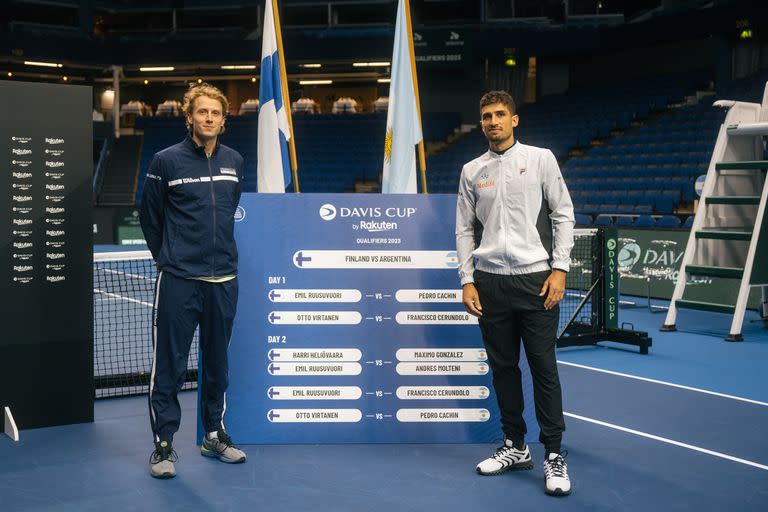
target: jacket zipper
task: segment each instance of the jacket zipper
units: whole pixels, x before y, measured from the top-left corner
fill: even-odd
[[[499,179],[500,185],[499,189],[501,198],[501,209],[500,216],[502,224],[503,242],[503,248],[502,261],[504,261],[507,268],[509,268],[508,253],[509,255],[508,246],[507,221],[506,188],[507,184],[506,179],[506,175],[504,171],[503,155],[496,155],[498,165]]]
[[[211,164],[211,156],[206,155],[210,179],[210,185],[212,202],[213,210],[213,246],[211,268],[211,277],[215,277],[215,271],[214,273],[215,265],[216,237],[217,220],[216,219],[216,204],[214,187],[212,171]]]

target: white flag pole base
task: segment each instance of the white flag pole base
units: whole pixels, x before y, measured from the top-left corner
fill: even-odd
[[[5,406],[4,409],[4,433],[12,439],[17,442],[19,441],[19,432],[9,407]]]

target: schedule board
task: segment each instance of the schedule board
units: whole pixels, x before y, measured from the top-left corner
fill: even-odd
[[[476,319],[463,310],[455,249],[455,195],[284,194],[244,194],[236,215],[240,295],[230,351],[230,385],[226,400],[225,426],[239,444],[336,443],[447,443],[492,442],[502,438],[490,368]],[[524,353],[521,357],[529,439],[538,437],[530,379]]]

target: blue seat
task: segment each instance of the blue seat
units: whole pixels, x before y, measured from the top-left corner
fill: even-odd
[[[655,227],[656,223],[652,216],[645,214],[638,216],[635,220],[633,226],[636,227],[647,228],[651,228]]]
[[[628,216],[618,216],[616,219],[615,225],[618,226],[624,227],[628,227],[633,225],[633,221],[632,217]]]
[[[692,216],[688,216],[684,223],[682,227],[686,229],[691,229],[693,224],[694,218],[693,214]]]
[[[677,216],[669,215],[664,215],[656,222],[656,227],[661,228],[680,228],[680,220]]]
[[[594,223],[594,225],[599,226],[608,226],[612,225],[612,217],[609,215],[603,214],[599,214],[601,215],[598,215]]]

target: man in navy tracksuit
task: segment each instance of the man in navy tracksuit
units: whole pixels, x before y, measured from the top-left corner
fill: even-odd
[[[183,108],[189,133],[185,140],[156,154],[150,165],[143,190],[140,219],[144,235],[158,268],[153,315],[153,333],[154,355],[149,391],[150,420],[154,437],[155,449],[150,459],[150,474],[158,479],[175,477],[174,463],[177,458],[172,446],[173,436],[179,427],[181,414],[178,394],[185,380],[188,356],[195,329],[200,326],[200,348],[202,356],[199,398],[202,420],[206,433],[201,450],[202,454],[230,463],[245,462],[246,455],[234,446],[224,427],[223,419],[226,408],[226,391],[228,384],[228,349],[238,296],[237,268],[238,254],[234,237],[234,214],[240,200],[243,159],[236,151],[218,143],[218,135],[223,132],[228,103],[221,91],[207,84],[193,84],[185,95]]]

